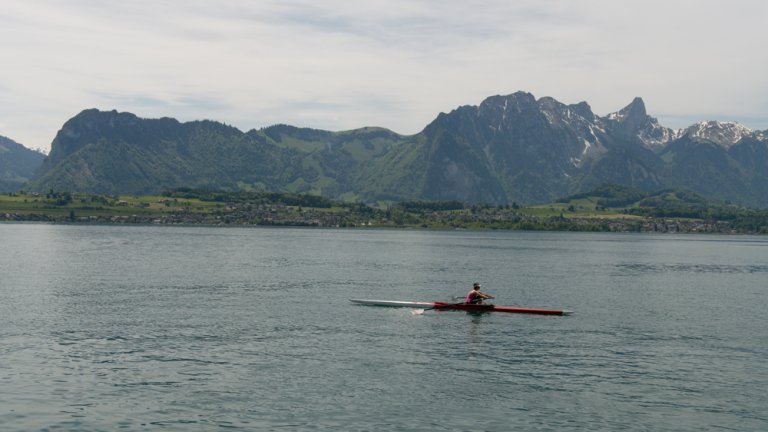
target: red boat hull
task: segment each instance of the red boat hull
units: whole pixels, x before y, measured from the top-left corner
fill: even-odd
[[[497,312],[520,313],[546,315],[568,315],[572,312],[565,310],[532,308],[530,308],[476,304],[456,304],[441,302],[434,302],[433,308],[437,310],[457,310],[477,312]]]

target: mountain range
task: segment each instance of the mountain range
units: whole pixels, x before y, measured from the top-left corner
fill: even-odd
[[[173,118],[143,119],[129,113],[88,109],[66,122],[53,141],[50,152],[25,187],[31,190],[63,190],[113,194],[151,194],[178,187],[308,193],[339,199],[372,202],[410,200],[459,200],[472,203],[509,204],[536,204],[614,183],[650,192],[664,188],[686,188],[707,197],[754,207],[768,207],[768,131],[753,131],[737,123],[709,121],[674,131],[647,114],[643,100],[637,97],[623,109],[603,117],[594,114],[586,101],[568,106],[550,97],[537,98],[525,92],[489,97],[476,106],[463,106],[439,115],[416,135],[401,135],[383,128],[372,127],[336,132],[280,125],[245,132],[216,121],[179,122]]]

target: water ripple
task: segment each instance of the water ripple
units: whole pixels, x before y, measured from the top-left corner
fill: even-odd
[[[763,314],[766,266],[765,241],[706,237],[706,241],[660,237],[538,233],[167,228],[0,225],[0,275],[0,389],[0,429],[9,430],[274,430],[476,431],[538,430],[767,430],[768,326]],[[497,296],[499,303],[573,308],[578,312],[568,318],[430,311],[414,316],[409,310],[349,306],[348,297],[436,300],[462,294],[478,278]]]

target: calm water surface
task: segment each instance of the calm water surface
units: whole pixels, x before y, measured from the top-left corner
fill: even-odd
[[[0,224],[0,431],[215,430],[399,430],[430,431],[587,430],[768,431],[768,320],[765,316],[768,275],[768,237],[749,237],[493,232],[88,226]],[[558,317],[428,311],[419,316],[406,309],[354,306],[346,299],[445,300],[464,294],[477,279],[501,304],[573,309],[574,316]]]

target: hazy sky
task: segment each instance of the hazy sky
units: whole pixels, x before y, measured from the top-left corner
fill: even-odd
[[[587,101],[598,116],[619,110],[638,96],[644,98],[649,113],[667,127],[680,128],[701,120],[738,121],[753,129],[768,129],[768,3],[764,0],[693,1],[542,0],[440,1],[400,0],[379,1],[241,0],[192,1],[186,0],[0,0],[0,133],[31,148],[46,149],[64,122],[86,108],[128,111],[147,118],[174,117],[182,121],[209,119],[231,124],[244,131],[280,123],[337,131],[378,125],[402,134],[416,134],[439,114],[463,105],[478,105],[485,97],[523,90],[540,97],[549,96],[568,104]]]

